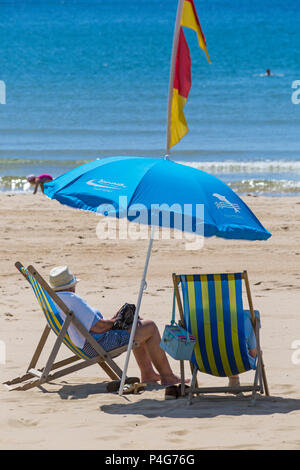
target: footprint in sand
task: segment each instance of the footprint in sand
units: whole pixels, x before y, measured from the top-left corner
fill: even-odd
[[[285,395],[290,395],[298,392],[294,385],[290,384],[281,384],[277,386],[283,391],[281,392]]]
[[[119,434],[117,432],[116,434],[106,435],[102,436],[98,438],[96,438],[97,440],[106,441],[114,442],[115,441],[119,438]]]
[[[30,419],[24,418],[21,418],[17,419],[13,419],[9,420],[9,424],[14,427],[20,428],[25,427],[34,427],[38,425],[39,423],[40,422],[36,421]]]
[[[174,435],[180,436],[184,436],[189,433],[188,432],[187,430],[179,430],[177,431],[172,431],[173,436]]]
[[[179,448],[180,445],[180,443],[181,445],[183,441],[182,440],[182,439],[171,438],[170,441],[172,444],[178,445]]]

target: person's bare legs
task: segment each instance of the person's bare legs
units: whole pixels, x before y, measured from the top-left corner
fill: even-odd
[[[228,377],[228,386],[231,387],[236,387],[240,386],[240,384],[239,375],[236,375]]]
[[[154,370],[149,354],[146,347],[145,342],[138,347],[134,348],[133,352],[137,363],[140,369],[141,373],[141,381],[146,383],[159,381],[161,378],[159,374]]]
[[[148,378],[148,381],[159,380],[158,375],[153,368],[153,365],[159,373],[162,386],[163,385],[174,385],[181,382],[180,377],[174,374],[171,369],[169,362],[165,353],[160,347],[161,337],[158,329],[155,323],[150,320],[140,320],[138,323],[134,339],[142,344],[140,348],[136,348],[134,351],[137,362],[141,370],[141,375],[144,379]],[[145,348],[148,354],[144,354]],[[190,380],[186,380],[187,383]]]
[[[229,386],[232,387],[236,387],[240,386],[240,384],[239,375],[235,375],[228,377],[229,382],[228,383]],[[257,356],[257,349],[255,348],[251,349],[249,351],[250,356],[254,358]]]

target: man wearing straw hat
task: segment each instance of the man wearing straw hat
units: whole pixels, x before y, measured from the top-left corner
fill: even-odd
[[[89,306],[85,300],[75,293],[76,285],[80,280],[73,275],[67,266],[59,266],[52,269],[49,276],[50,285],[56,292],[63,301],[74,313],[74,314],[102,347],[107,351],[123,346],[129,343],[130,333],[130,328],[127,330],[112,329],[116,319],[116,315],[110,319],[106,320],[99,311]],[[151,320],[139,320],[134,339],[141,345],[133,350],[136,360],[141,372],[141,381],[147,383],[161,381],[161,384],[166,386],[180,383],[180,377],[176,376],[172,371],[165,352],[160,347],[161,337],[158,329],[155,323]],[[80,348],[91,357],[98,355],[73,324],[68,327],[68,334],[75,345]],[[64,321],[65,315],[58,307],[58,311]]]

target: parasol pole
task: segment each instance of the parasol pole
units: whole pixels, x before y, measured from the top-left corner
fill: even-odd
[[[181,21],[183,8],[184,0],[178,0],[178,3],[176,20],[173,39],[173,43],[171,61],[169,81],[169,91],[168,104],[167,127],[167,135],[166,152],[166,156],[168,156],[170,149],[171,134],[170,130],[171,122],[172,102],[174,81],[176,61],[179,33],[180,33]]]
[[[151,228],[151,234],[149,242],[147,254],[142,278],[140,285],[140,289],[139,291],[134,319],[132,326],[127,352],[121,380],[119,391],[120,397],[123,393],[123,388],[125,383],[128,366],[136,330],[138,319],[143,293],[146,286],[146,277],[150,258],[152,249],[153,242],[154,238],[155,227],[154,224]]]

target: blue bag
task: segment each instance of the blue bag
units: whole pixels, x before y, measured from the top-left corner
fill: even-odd
[[[183,328],[179,324],[175,322],[175,292],[174,290],[173,301],[173,307],[171,324],[165,326],[164,332],[161,340],[160,347],[172,357],[178,360],[189,360],[191,359],[194,348],[196,342],[196,338]]]

